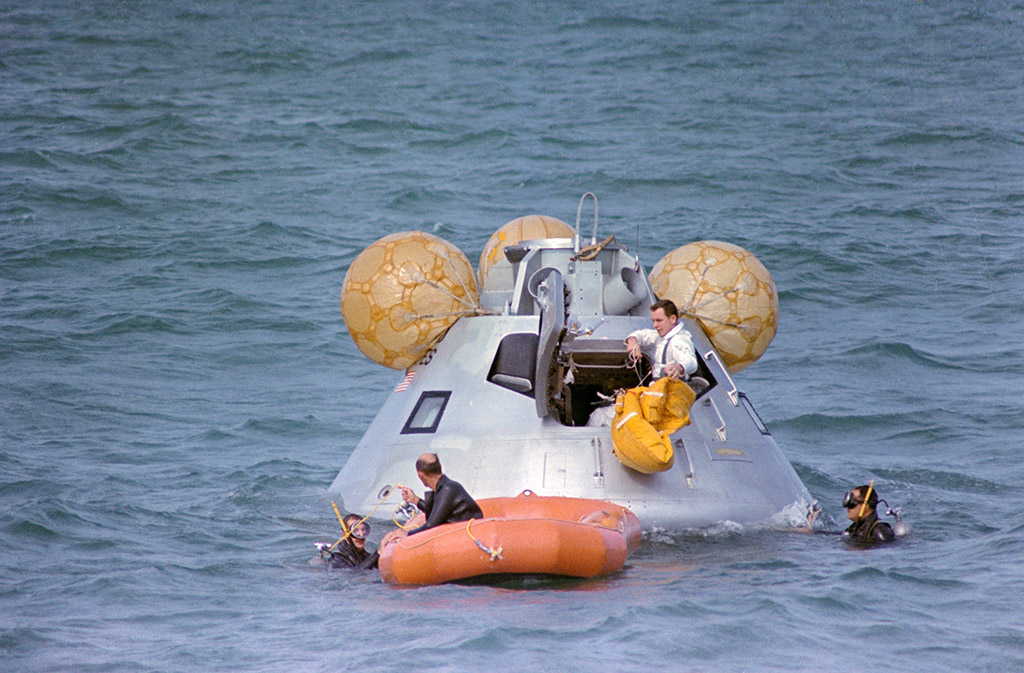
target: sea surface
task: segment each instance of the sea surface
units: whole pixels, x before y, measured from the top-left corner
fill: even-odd
[[[477,2],[81,1],[0,1],[0,671],[150,672],[267,671],[1021,671],[1024,663],[1024,1]],[[780,331],[763,359],[736,376],[808,488],[823,505],[822,530],[842,530],[844,492],[870,480],[913,530],[891,547],[855,550],[837,536],[749,529],[727,522],[701,531],[652,531],[622,571],[604,578],[393,588],[374,575],[326,570],[314,560],[314,544],[339,534],[328,487],[400,374],[364,359],[347,334],[338,307],[347,265],[373,240],[395,231],[424,230],[456,244],[474,263],[491,232],[514,217],[539,212],[573,222],[579,197],[588,190],[599,197],[602,231],[638,250],[647,269],[674,247],[702,239],[728,240],[753,252],[773,274],[780,296]],[[390,526],[375,524],[371,547]]]

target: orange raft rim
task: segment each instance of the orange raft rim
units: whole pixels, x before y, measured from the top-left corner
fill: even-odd
[[[638,546],[641,536],[640,521],[628,508],[601,500],[538,495],[525,491],[518,496],[477,500],[485,518],[443,525],[390,542],[380,550],[379,568],[382,579],[390,584],[435,584],[484,575],[501,574],[548,574],[587,578],[612,573],[622,568],[628,555]]]

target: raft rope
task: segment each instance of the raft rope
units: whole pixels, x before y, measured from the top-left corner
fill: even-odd
[[[491,310],[478,307],[471,310],[456,311],[452,312],[433,314],[412,314],[414,319],[430,319],[450,317],[467,317],[485,315],[499,315],[501,313]],[[406,324],[413,321],[407,318]]]
[[[351,531],[345,523],[335,502],[331,500],[332,507],[338,519],[343,531],[347,536],[351,535]]]
[[[687,310],[691,308],[697,293],[704,281],[706,274],[710,270],[711,264],[705,266],[698,281],[694,286],[693,290],[683,309]]]
[[[465,297],[459,297],[439,284],[427,278],[419,268],[412,280],[429,286],[468,308],[460,311],[436,314],[412,314],[411,319],[407,317],[407,323],[419,319],[431,319],[447,317],[463,317],[483,315],[497,315],[497,312],[483,308],[479,303],[473,304],[465,298],[471,294],[468,286],[459,269],[445,249],[437,253],[443,257],[451,268],[456,279],[464,292]]]
[[[503,547],[499,545],[497,549],[489,548],[476,538],[472,533],[470,529],[473,519],[470,519],[467,523],[466,532],[479,548],[490,556],[490,561],[493,562],[496,560],[503,560],[502,554],[503,550]]]
[[[466,297],[470,295],[470,290],[462,276],[458,267],[452,259],[447,250],[443,250],[441,254],[443,255],[454,273]],[[463,301],[463,303],[468,304],[470,302]],[[476,307],[479,308],[479,303]]]
[[[594,243],[583,248],[576,254],[576,259],[582,261],[589,261],[595,259],[600,252],[608,245],[616,241],[615,236],[611,235],[598,243]]]
[[[479,307],[468,301],[464,298],[456,295],[437,283],[427,278],[420,270],[410,280],[425,284],[433,288],[457,302],[466,306],[471,310],[475,310]]]
[[[642,386],[646,384],[647,380],[653,376],[653,367],[645,374],[641,374],[640,364],[642,358],[639,358],[626,366],[634,370],[638,381],[637,386]],[[615,392],[618,394],[619,390]]]

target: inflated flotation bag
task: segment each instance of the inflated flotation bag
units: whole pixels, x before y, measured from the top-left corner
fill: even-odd
[[[765,351],[777,332],[779,308],[777,290],[769,272],[753,254],[735,245],[719,241],[699,241],[679,247],[664,256],[653,268],[649,277],[651,287],[658,296],[675,302],[681,315],[696,319],[718,352],[730,373],[740,371],[758,359]]]
[[[684,382],[664,376],[649,387],[632,388],[618,395],[616,401],[616,413],[611,426],[614,455],[627,467],[643,473],[650,473],[668,470],[673,466],[674,454],[670,437],[676,431],[690,422],[689,411],[696,396],[694,391]]]
[[[458,248],[443,239],[423,232],[413,231],[388,235],[371,244],[356,257],[345,276],[342,289],[341,309],[347,329],[359,350],[373,361],[393,369],[406,369],[421,358],[430,348],[460,317],[480,314],[478,291],[470,261]]]
[[[527,215],[508,222],[493,233],[485,245],[480,257],[478,269],[479,285],[482,289],[485,285],[487,277],[493,267],[503,262],[507,263],[504,253],[505,247],[527,240],[557,238],[571,238],[575,233],[571,226],[558,218],[542,215]]]
[[[382,579],[391,584],[433,584],[484,575],[507,574],[552,574],[577,577],[593,577],[621,569],[629,553],[640,541],[641,529],[637,517],[627,508],[605,501],[575,498],[537,496],[527,491],[514,498],[482,499],[478,501],[485,518],[446,524],[381,544],[379,567]]]

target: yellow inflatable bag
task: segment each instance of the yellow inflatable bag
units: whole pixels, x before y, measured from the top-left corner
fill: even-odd
[[[657,381],[649,387],[637,387],[619,394],[616,400],[616,412],[611,428],[614,455],[627,467],[643,473],[650,473],[668,470],[673,466],[674,456],[670,435],[689,423],[689,410],[695,398],[695,392],[683,382],[665,377]]]
[[[662,402],[663,406],[659,410],[659,417],[650,421],[657,431],[671,434],[690,423],[689,412],[696,397],[695,391],[686,383],[680,380],[665,377],[655,382],[649,389],[654,390],[663,390]]]

